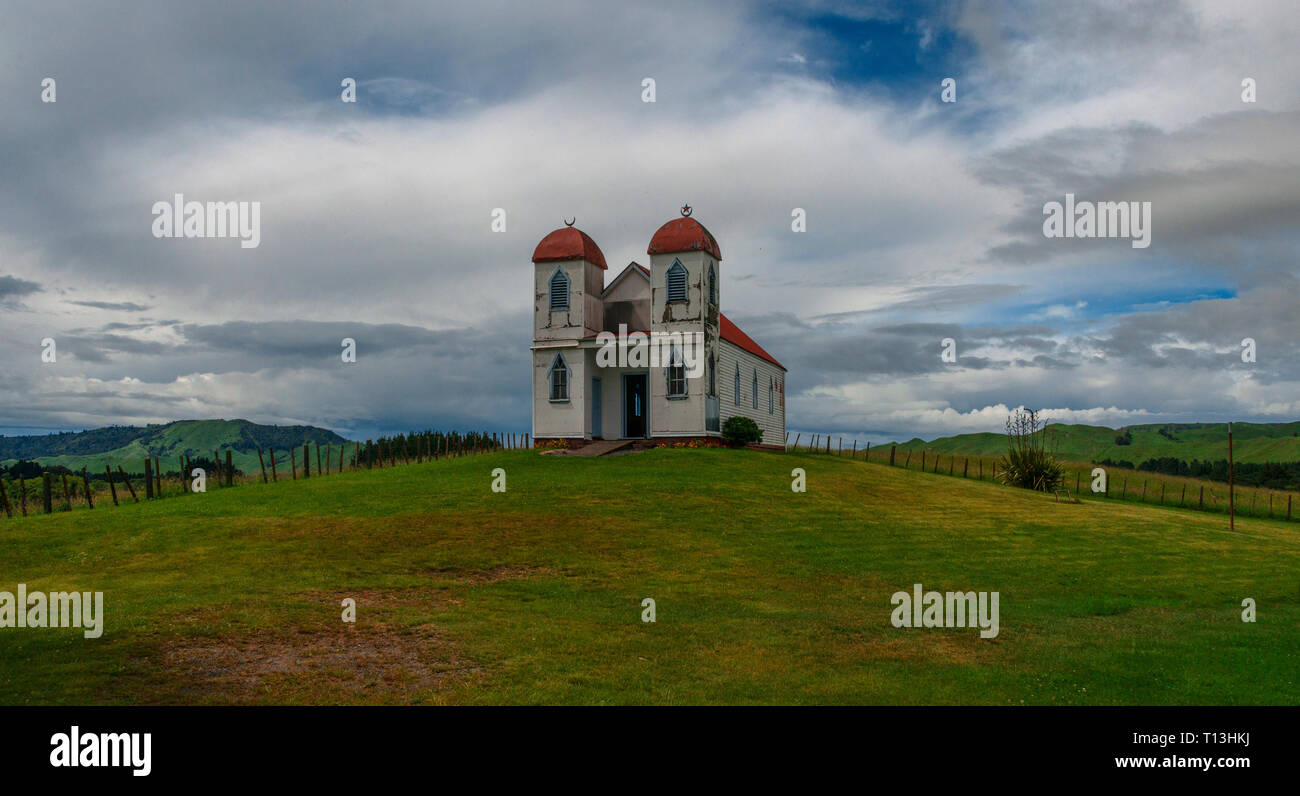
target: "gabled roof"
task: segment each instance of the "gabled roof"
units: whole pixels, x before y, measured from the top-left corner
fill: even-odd
[[[733,323],[723,314],[719,313],[720,323],[720,335],[722,339],[732,343],[740,348],[773,364],[785,371],[787,369]]]
[[[725,340],[752,354],[773,364],[785,371],[784,366],[725,316],[725,314],[719,313],[720,337]],[[611,284],[611,288],[635,267],[649,280],[651,276],[651,271],[633,261]]]

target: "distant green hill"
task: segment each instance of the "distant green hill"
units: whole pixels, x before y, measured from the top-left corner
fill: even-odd
[[[1084,425],[1052,424],[1047,427],[1062,458],[1074,461],[1128,461],[1137,464],[1152,458],[1171,457],[1187,461],[1228,459],[1227,427],[1225,423],[1132,425],[1117,429]],[[1300,422],[1270,424],[1233,423],[1234,460],[1241,462],[1300,462]],[[1006,434],[979,433],[957,435],[927,442],[917,438],[898,445],[901,450],[924,450],[942,453],[996,456],[1007,452]],[[1130,442],[1118,445],[1117,438],[1122,436]]]
[[[0,437],[0,464],[8,466],[20,459],[35,461],[47,466],[61,465],[77,471],[85,467],[93,473],[102,473],[106,465],[121,466],[129,472],[142,472],[146,456],[158,457],[165,471],[179,470],[179,456],[211,458],[214,451],[231,451],[235,466],[246,473],[259,470],[257,450],[271,448],[281,451],[308,443],[337,446],[348,441],[331,430],[305,425],[286,426],[262,425],[243,420],[185,420],[162,425],[109,427],[85,431],[33,436]]]

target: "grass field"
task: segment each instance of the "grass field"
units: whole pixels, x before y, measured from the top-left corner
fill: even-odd
[[[508,452],[267,485],[251,484],[123,507],[0,521],[0,590],[103,590],[107,617],[103,637],[91,641],[74,629],[0,629],[0,702],[9,704],[92,703],[681,703],[1296,704],[1300,699],[1300,524],[1242,518],[1231,534],[1222,515],[1101,500],[1072,504],[1002,486],[821,455],[677,449],[593,459]],[[890,595],[920,582],[926,589],[1000,592],[1000,635],[982,640],[975,629],[901,629],[890,626]],[[357,600],[357,623],[342,623],[340,599]],[[808,492],[790,492],[793,467],[806,469]],[[1241,622],[1241,601],[1257,600],[1258,623]],[[489,490],[496,466],[507,470],[508,492]],[[657,622],[641,622],[643,597],[656,600]]]

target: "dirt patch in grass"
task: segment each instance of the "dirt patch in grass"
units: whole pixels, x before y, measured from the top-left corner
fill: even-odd
[[[178,696],[205,703],[406,703],[423,699],[461,684],[477,680],[482,669],[462,656],[430,626],[402,629],[376,623],[366,626],[348,625],[332,630],[272,629],[233,637],[191,638],[164,645],[161,662],[171,681],[180,683]]]
[[[174,628],[192,630],[198,625],[217,635],[186,634],[163,643],[156,658],[167,685],[159,695],[163,702],[231,704],[263,703],[280,704],[399,704],[442,701],[440,696],[455,688],[479,683],[484,675],[483,667],[459,653],[455,645],[443,635],[425,613],[443,610],[451,600],[434,590],[409,588],[392,590],[350,590],[347,595],[357,600],[357,623],[340,622],[339,594],[316,592],[294,595],[299,601],[326,606],[319,619],[293,620],[293,625],[260,626],[264,620],[229,622],[230,614],[215,607],[175,617]]]

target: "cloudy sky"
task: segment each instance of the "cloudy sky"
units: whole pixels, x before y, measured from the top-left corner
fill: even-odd
[[[1300,223],[1300,19],[1291,0],[1231,2],[677,3],[441,3],[249,2],[93,4],[46,1],[10,4],[0,36],[0,431],[5,433],[216,417],[325,425],[346,434],[429,427],[528,430],[531,249],[568,215],[600,244],[613,270],[644,255],[651,234],[686,201],[721,242],[723,311],[788,366],[788,427],[877,440],[1000,430],[1009,406],[1041,407],[1058,420],[1112,425],[1163,421],[1300,419]],[[261,245],[243,249],[235,239],[155,239],[151,206],[179,192],[188,199],[261,202]],[[1152,245],[1140,250],[1125,240],[1044,238],[1043,205],[1069,194],[1088,200],[1152,202]],[[340,362],[340,338],[357,339],[358,363]],[[356,79],[357,103],[342,103],[340,82]],[[807,232],[791,231],[792,208],[806,210]],[[42,339],[56,340],[57,362],[42,363]],[[56,79],[56,103],[41,102],[43,79]],[[955,340],[958,362],[941,361],[942,339]],[[943,79],[956,80],[956,103],[941,102]],[[1256,340],[1257,362],[1242,362],[1241,341]],[[506,210],[506,232],[492,232],[493,208]],[[1242,102],[1243,78],[1255,80],[1256,102]],[[656,102],[642,102],[644,78],[655,79]]]

